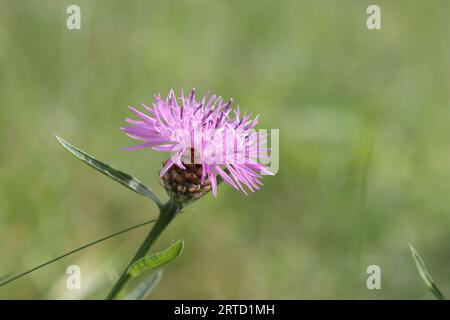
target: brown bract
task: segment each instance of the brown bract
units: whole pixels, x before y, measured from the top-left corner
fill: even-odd
[[[205,179],[205,181],[201,184],[202,169],[202,165],[198,164],[183,164],[187,169],[182,169],[175,165],[174,165],[164,174],[162,178],[165,189],[171,197],[179,201],[185,202],[197,200],[207,193],[211,190],[211,183],[209,179]],[[163,166],[168,162],[165,159]]]

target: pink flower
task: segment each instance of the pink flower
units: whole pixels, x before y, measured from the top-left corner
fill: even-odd
[[[131,125],[120,128],[130,137],[144,142],[138,145],[124,148],[126,150],[133,150],[147,148],[162,152],[171,152],[171,157],[165,164],[160,174],[162,178],[174,165],[180,169],[186,169],[186,164],[195,164],[201,173],[201,183],[210,182],[213,194],[217,196],[217,175],[233,187],[246,193],[245,186],[252,192],[262,186],[261,174],[271,174],[265,165],[259,163],[257,159],[266,158],[269,149],[262,147],[266,142],[266,135],[256,132],[254,128],[258,121],[258,117],[252,119],[251,114],[241,115],[239,107],[232,109],[232,99],[226,102],[220,97],[206,95],[198,102],[195,97],[195,89],[186,98],[182,92],[181,98],[177,98],[172,89],[166,99],[162,99],[160,95],[155,96],[155,100],[151,108],[143,103],[146,113],[137,110],[133,107],[129,107],[132,112],[139,117],[139,120],[125,119]]]

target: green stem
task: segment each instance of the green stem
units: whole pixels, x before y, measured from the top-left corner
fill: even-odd
[[[97,240],[94,241],[77,248],[57,257],[50,260],[33,268],[11,278],[5,281],[0,283],[0,287],[5,285],[18,279],[33,272],[42,268],[48,265],[66,257],[101,242],[117,236],[127,232],[151,223],[156,220],[150,220],[145,222],[125,229]],[[8,278],[9,276],[0,277],[1,282],[4,278]]]
[[[171,200],[161,207],[159,216],[156,221],[154,225],[145,239],[118,280],[106,298],[107,300],[111,300],[115,298],[130,279],[131,278],[128,272],[129,267],[135,262],[139,259],[145,256],[161,233],[169,224],[175,217],[180,210],[181,209],[180,205],[175,202]]]

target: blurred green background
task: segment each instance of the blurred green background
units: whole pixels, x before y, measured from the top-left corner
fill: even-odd
[[[265,177],[262,191],[246,196],[223,184],[216,199],[210,195],[191,206],[175,220],[153,249],[163,249],[173,240],[184,238],[186,247],[180,259],[165,268],[164,277],[150,298],[335,299],[432,299],[418,275],[407,245],[411,242],[421,254],[442,291],[450,296],[450,147],[450,82],[449,1],[273,1],[209,1],[205,0],[173,1],[31,1],[0,0],[0,275],[26,269],[83,244],[156,216],[156,207],[150,201],[131,192],[79,162],[56,142],[53,132],[103,160],[137,177],[162,197],[167,198],[157,179],[164,155],[150,150],[127,152],[118,149],[134,143],[118,129],[130,114],[126,106],[152,102],[153,94],[196,87],[199,94],[209,90],[235,100],[244,109],[261,115],[260,128],[280,128],[280,169],[276,177]],[[149,229],[145,227],[88,249],[1,288],[0,299],[54,299],[103,298]],[[67,291],[65,269],[75,263],[82,269],[82,291]],[[366,26],[368,4],[379,4],[382,12],[382,30],[369,31]],[[66,7],[72,3],[81,6],[82,30],[66,29]],[[373,264],[381,266],[381,290],[366,289],[366,268]]]

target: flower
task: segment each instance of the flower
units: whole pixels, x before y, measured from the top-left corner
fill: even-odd
[[[236,189],[240,189],[247,195],[246,188],[253,192],[261,185],[262,174],[271,174],[267,167],[257,160],[267,157],[266,153],[271,149],[263,148],[268,135],[256,132],[254,128],[258,121],[258,117],[252,118],[251,114],[241,115],[239,106],[232,110],[232,98],[226,102],[220,97],[206,95],[198,102],[195,97],[195,89],[191,90],[190,96],[186,96],[182,93],[178,100],[172,89],[165,100],[156,94],[152,107],[142,104],[146,112],[142,112],[132,107],[128,107],[140,120],[125,119],[131,125],[120,128],[130,137],[144,143],[122,149],[127,150],[133,150],[145,148],[151,148],[156,151],[172,153],[170,159],[164,162],[160,175],[163,179],[166,189],[172,196],[177,195],[186,200],[200,197],[211,189],[216,197],[218,180],[221,179]]]

